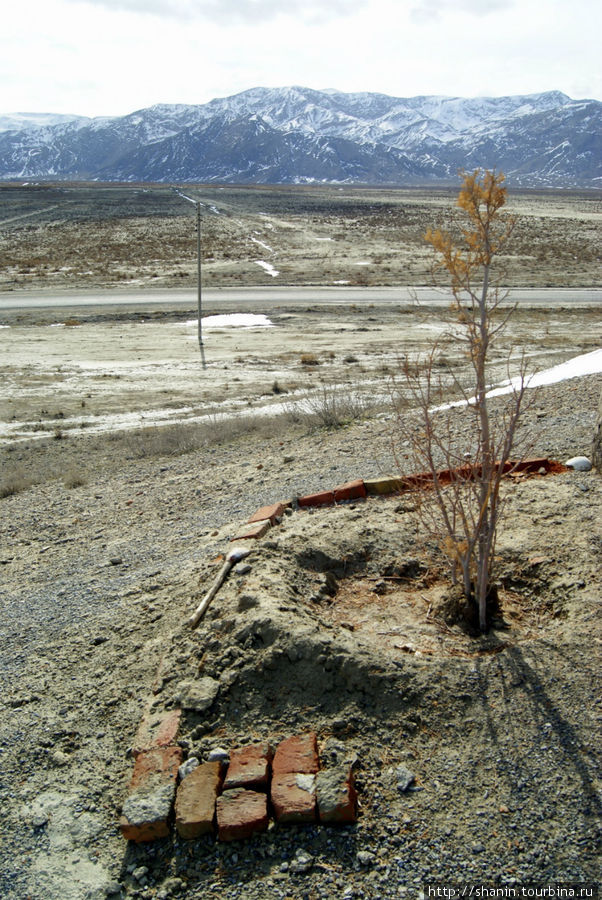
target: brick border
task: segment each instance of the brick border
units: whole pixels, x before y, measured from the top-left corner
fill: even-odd
[[[124,838],[136,841],[149,841],[169,834],[172,809],[175,801],[178,769],[184,754],[176,740],[182,712],[178,709],[160,713],[151,713],[152,699],[148,702],[137,732],[132,752],[135,762],[119,825]],[[290,501],[283,501],[259,508],[231,540],[255,540],[261,538],[280,522],[285,512],[295,505],[303,509],[331,506],[341,503],[426,489],[437,479],[443,485],[470,479],[479,471],[468,464],[454,469],[440,470],[434,474],[425,472],[406,476],[386,476],[374,479],[356,479],[331,489],[297,498],[296,504]],[[542,457],[506,462],[502,470],[505,476],[524,478],[568,472],[570,468],[557,461]],[[320,821],[354,822],[357,811],[353,774],[350,769],[348,776],[340,782],[341,790],[347,784],[346,808],[344,812],[338,811],[331,817],[318,809]],[[160,675],[163,664],[161,660],[155,681]],[[291,782],[291,790],[300,791]],[[262,829],[265,820],[260,816]]]

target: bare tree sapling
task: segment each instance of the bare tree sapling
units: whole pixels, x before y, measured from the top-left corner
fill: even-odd
[[[495,540],[502,509],[500,484],[514,445],[525,388],[523,374],[517,378],[505,404],[497,400],[494,412],[488,394],[491,388],[489,372],[493,347],[498,343],[514,307],[507,305],[508,292],[500,286],[499,273],[493,265],[511,236],[515,220],[502,212],[507,199],[503,173],[478,170],[466,175],[456,203],[462,212],[461,236],[455,240],[447,231],[429,229],[424,238],[434,248],[437,268],[442,269],[451,286],[451,328],[446,340],[463,344],[463,358],[469,373],[466,378],[449,368],[446,375],[438,362],[438,345],[419,366],[405,360],[401,381],[406,400],[416,409],[419,423],[409,435],[412,464],[428,474],[430,488],[420,497],[419,516],[449,564],[453,584],[461,584],[465,601],[476,608],[480,631],[486,631],[488,594],[492,586]],[[440,403],[449,387],[460,393],[465,412],[459,414],[455,406]],[[507,371],[511,360],[508,349],[503,349]],[[403,435],[408,438],[407,423]]]

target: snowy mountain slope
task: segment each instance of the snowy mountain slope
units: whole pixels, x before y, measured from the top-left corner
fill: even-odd
[[[256,88],[199,106],[159,104],[118,118],[60,117],[33,115],[0,117],[0,179],[43,178],[136,181],[173,181],[394,183],[403,184],[455,181],[458,169],[482,166],[504,170],[510,183],[538,186],[600,186],[602,182],[602,102],[576,101],[559,92],[496,98],[465,98],[433,96],[398,98],[373,93],[346,93],[287,87],[274,89]],[[9,120],[11,129],[1,129]]]

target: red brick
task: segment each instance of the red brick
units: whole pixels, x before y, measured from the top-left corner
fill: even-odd
[[[282,823],[309,823],[316,822],[315,775],[299,773],[283,773],[273,777],[271,785],[271,800],[276,820]]]
[[[265,520],[269,520],[272,526],[276,524],[277,520],[283,517],[287,505],[283,503],[276,503],[271,505],[265,506],[258,509],[248,520],[248,524]]]
[[[319,769],[319,761],[316,735],[313,731],[302,735],[293,736],[282,741],[278,746],[275,753],[272,766],[274,775],[295,773],[316,774]]]
[[[270,520],[263,520],[258,522],[247,524],[233,537],[231,538],[231,542],[239,540],[256,539],[262,538],[271,526]]]
[[[233,750],[230,754],[230,762],[224,784],[224,790],[240,787],[263,790],[267,790],[270,773],[270,765],[273,755],[270,746],[266,743],[247,746],[241,749]]]
[[[357,821],[357,796],[351,766],[338,766],[331,769],[325,769],[318,773],[316,780],[316,795],[320,822],[327,824],[348,824]]]
[[[181,710],[177,709],[166,713],[153,714],[147,713],[143,718],[138,729],[134,745],[133,752],[135,756],[143,750],[169,746],[175,743],[181,719]]]
[[[228,841],[247,838],[255,833],[267,831],[268,825],[267,796],[266,794],[240,788],[227,790],[217,798],[217,812],[218,836],[220,841]]]
[[[334,491],[324,491],[298,498],[298,503],[299,507],[314,507],[334,505],[335,500]]]
[[[537,473],[542,468],[547,472],[551,467],[549,458],[531,458],[521,460],[513,464],[514,470],[517,471],[532,473]]]
[[[363,498],[367,496],[366,488],[362,479],[358,479],[334,488],[334,496],[335,502],[340,502],[348,500]]]
[[[221,761],[213,761],[203,763],[194,769],[186,776],[178,787],[175,805],[175,821],[178,834],[185,839],[194,839],[203,834],[213,831],[216,803],[223,777],[222,772],[223,767]]]
[[[126,839],[138,842],[154,840],[168,835],[169,831],[168,823],[175,795],[177,773],[183,757],[182,748],[175,746],[142,751],[137,755],[127,797],[123,805],[120,823],[120,830]]]

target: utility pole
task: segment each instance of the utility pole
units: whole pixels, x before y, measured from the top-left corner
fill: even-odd
[[[196,208],[197,251],[197,281],[198,303],[198,341],[200,350],[203,370],[206,366],[202,333],[202,292],[201,269],[201,201],[187,196],[177,189],[174,191],[181,197],[189,202],[194,204]]]

